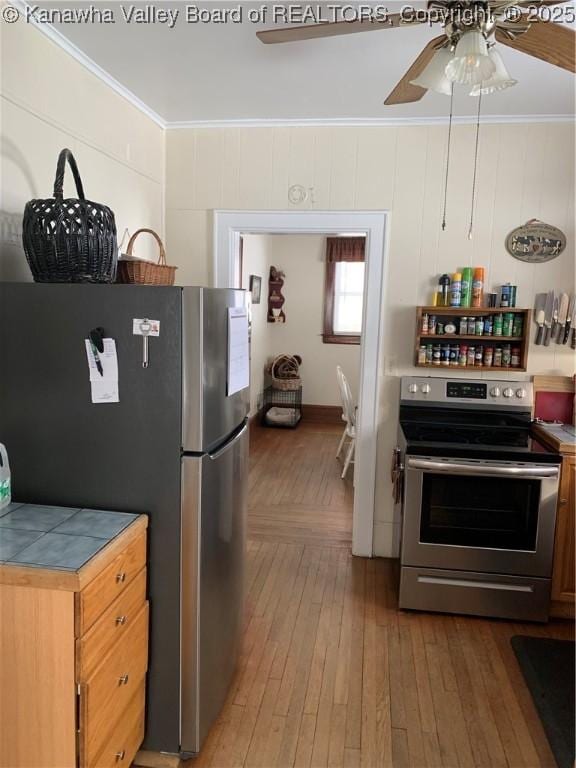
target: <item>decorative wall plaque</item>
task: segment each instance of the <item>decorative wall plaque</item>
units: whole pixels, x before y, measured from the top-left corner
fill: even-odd
[[[525,224],[511,231],[506,239],[506,249],[514,257],[522,261],[532,263],[545,263],[557,257],[566,248],[566,237],[560,229],[533,218]]]

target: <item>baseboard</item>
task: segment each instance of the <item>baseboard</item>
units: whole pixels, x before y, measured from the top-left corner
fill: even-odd
[[[328,423],[342,425],[343,427],[342,414],[342,408],[339,406],[317,405],[310,405],[304,404],[302,407],[302,421],[305,422]]]

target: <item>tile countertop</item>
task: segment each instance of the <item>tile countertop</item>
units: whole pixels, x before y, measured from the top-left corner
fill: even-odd
[[[77,572],[93,557],[124,530],[138,519],[141,515],[119,512],[13,503],[0,510],[0,566],[14,566],[47,569],[68,572]]]
[[[537,422],[532,424],[532,433],[539,439],[544,442],[558,452],[565,454],[576,454],[576,441],[575,428],[570,425],[552,424]]]

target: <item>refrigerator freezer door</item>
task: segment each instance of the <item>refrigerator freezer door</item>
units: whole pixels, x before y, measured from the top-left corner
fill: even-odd
[[[187,456],[183,458],[182,528],[181,649],[181,752],[187,754],[199,752],[211,726],[222,709],[236,666],[241,642],[243,615],[243,598],[247,497],[248,428],[245,424],[224,446],[214,453],[199,457]]]
[[[246,307],[246,292],[238,290],[199,288],[183,288],[183,407],[182,444],[185,452],[203,453],[211,450],[225,441],[230,434],[239,427],[247,415],[249,406],[249,388],[227,397],[228,339],[228,307]]]

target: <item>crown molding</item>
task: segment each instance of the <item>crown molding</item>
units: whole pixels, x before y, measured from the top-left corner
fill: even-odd
[[[263,118],[175,121],[167,121],[70,41],[52,25],[38,22],[32,13],[29,18],[32,25],[113,90],[160,127],[169,130],[208,128],[260,128],[283,127],[376,127],[395,126],[399,127],[447,125],[449,116],[427,117],[330,118],[321,119],[309,118],[288,119],[284,118]],[[480,120],[481,124],[561,123],[574,123],[575,115],[539,115],[483,115]],[[453,116],[453,123],[457,125],[466,125],[475,124],[476,116]],[[24,15],[31,5],[27,0],[10,0]]]
[[[30,19],[29,23],[62,49],[89,71],[127,101],[133,106],[152,120],[164,130],[167,126],[166,122],[163,118],[107,72],[57,30],[53,25],[39,22],[35,19],[33,14],[27,15],[27,11],[32,5],[25,0],[11,0],[11,4],[18,8],[25,17]]]
[[[259,128],[282,127],[379,127],[394,126],[401,127],[447,125],[449,120],[447,116],[436,117],[379,118],[339,118],[317,119],[253,119],[204,121],[200,120],[166,122],[166,130],[174,130],[208,128]],[[480,120],[481,124],[559,123],[574,123],[574,115],[483,115]],[[476,125],[476,116],[454,116],[452,124],[465,125]]]

